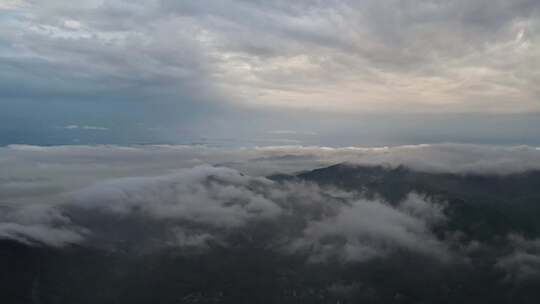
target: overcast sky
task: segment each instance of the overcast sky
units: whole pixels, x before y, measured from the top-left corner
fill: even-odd
[[[314,144],[345,145],[398,144],[447,141],[489,143],[539,143],[540,75],[540,3],[536,0],[480,0],[422,1],[418,0],[308,1],[226,1],[118,0],[42,1],[0,0],[0,143],[74,143],[191,142],[206,141],[233,144]]]

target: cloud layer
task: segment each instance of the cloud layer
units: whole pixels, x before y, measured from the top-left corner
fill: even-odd
[[[362,200],[359,193],[351,193],[309,184],[294,182],[278,183],[262,177],[250,177],[232,169],[205,165],[181,170],[172,175],[122,178],[100,183],[66,194],[63,202],[58,204],[38,204],[9,207],[0,225],[0,238],[14,240],[30,245],[45,245],[59,247],[77,243],[117,250],[129,246],[138,252],[170,247],[203,249],[212,244],[228,247],[233,246],[237,237],[246,238],[247,243],[257,243],[277,252],[288,254],[307,254],[314,263],[336,258],[340,261],[361,261],[391,254],[398,250],[414,252],[441,259],[448,257],[445,246],[431,233],[430,226],[445,220],[444,216],[436,205],[417,195],[412,195],[397,207],[380,200]],[[267,236],[261,238],[259,232]]]
[[[430,231],[428,223],[435,224],[439,221],[444,221],[444,216],[440,207],[412,194],[396,208],[384,203],[362,200],[353,202],[350,206],[340,209],[336,215],[317,221],[310,222],[304,231],[304,237],[294,242],[291,246],[299,250],[306,247],[315,251],[311,259],[315,261],[324,261],[330,258],[338,258],[338,260],[361,261],[400,249],[410,250],[439,258],[443,260],[449,255],[445,250],[444,245],[435,238]]]
[[[127,177],[169,175],[178,169],[207,164],[229,167],[252,176],[264,176],[276,173],[292,173],[345,162],[358,165],[381,165],[391,167],[403,165],[417,171],[441,173],[476,174],[510,174],[540,169],[540,149],[528,146],[505,147],[455,144],[427,145],[364,148],[360,147],[337,148],[310,146],[286,146],[243,148],[224,148],[201,146],[171,146],[167,145],[153,146],[56,146],[50,147],[22,145],[16,145],[0,148],[0,192],[3,201],[47,200],[63,193],[82,188],[107,179]]]
[[[540,170],[540,149],[526,146],[512,147],[445,144],[370,148],[351,147],[345,148],[286,146],[230,149],[200,146],[38,146],[16,145],[0,148],[0,239],[16,241],[31,246],[67,247],[73,244],[115,252],[142,254],[163,250],[173,250],[179,254],[200,254],[216,248],[229,249],[241,246],[264,249],[279,255],[302,257],[308,262],[319,264],[334,261],[341,263],[361,263],[390,257],[414,255],[442,265],[449,263],[474,263],[475,252],[492,251],[493,269],[504,273],[506,282],[518,282],[536,278],[539,273],[538,242],[533,236],[501,233],[490,243],[469,235],[482,236],[483,216],[477,226],[460,226],[460,207],[475,222],[475,208],[486,208],[486,221],[498,223],[497,206],[507,208],[496,201],[483,205],[466,205],[460,200],[451,202],[438,196],[420,192],[411,192],[398,200],[388,201],[362,188],[345,190],[331,184],[324,186],[296,179],[281,179],[274,173],[291,173],[347,162],[352,166],[384,166],[392,168],[404,165],[414,171],[474,175],[471,179],[482,183],[483,178]],[[455,230],[456,225],[470,232]]]
[[[302,1],[291,3],[287,1],[201,1],[187,3],[167,0],[137,1],[112,1],[86,0],[75,3],[62,1],[9,1],[0,8],[3,12],[0,47],[2,98],[139,99],[149,100],[164,99],[176,100],[187,105],[194,101],[209,100],[266,106],[305,108],[343,112],[525,112],[538,110],[538,43],[540,24],[540,7],[535,0],[503,1],[416,1]]]

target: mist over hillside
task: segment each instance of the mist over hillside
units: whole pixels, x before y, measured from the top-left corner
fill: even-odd
[[[446,144],[379,148],[272,147],[249,149],[227,149],[198,146],[61,146],[57,147],[15,146],[0,148],[0,212],[0,236],[2,303],[355,303],[364,301],[375,303],[535,303],[540,295],[540,225],[537,219],[540,212],[540,151],[533,147],[501,147]]]

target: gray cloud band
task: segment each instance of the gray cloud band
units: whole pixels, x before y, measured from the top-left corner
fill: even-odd
[[[455,0],[443,2],[409,1],[334,1],[328,2],[302,1],[292,4],[288,1],[229,1],[217,3],[213,1],[182,2],[172,1],[127,2],[123,1],[86,1],[77,3],[16,1],[2,8],[11,17],[2,19],[0,51],[4,68],[0,73],[3,98],[124,99],[166,99],[188,104],[194,101],[207,100],[250,103],[260,106],[279,106],[338,111],[489,112],[522,112],[538,110],[537,70],[540,20],[538,1],[529,0],[515,1]],[[13,90],[23,84],[25,89]]]

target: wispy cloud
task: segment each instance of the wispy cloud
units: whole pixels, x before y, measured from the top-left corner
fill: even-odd
[[[100,131],[104,131],[109,130],[108,128],[99,126],[83,125],[82,126],[76,125],[68,125],[64,127],[64,129],[71,130],[83,130]]]
[[[305,131],[287,130],[273,130],[268,132],[269,134],[282,135],[317,135],[317,133],[312,131]]]

